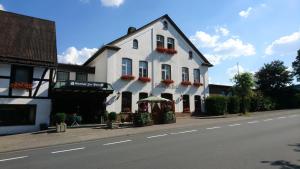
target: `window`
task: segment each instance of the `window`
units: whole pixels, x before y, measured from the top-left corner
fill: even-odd
[[[76,81],[80,81],[85,82],[87,81],[87,73],[80,72],[76,72]]]
[[[183,95],[183,112],[190,112],[190,106],[189,95]]]
[[[23,105],[7,104],[3,104],[1,105],[0,106],[0,126],[7,126],[26,125],[33,125],[35,124],[36,112],[36,105]]]
[[[139,77],[148,77],[148,63],[145,61],[140,61],[139,64]]]
[[[168,99],[172,101],[173,99],[173,95],[169,93],[162,93],[161,96],[163,98]]]
[[[157,35],[157,48],[164,48],[164,36],[160,35]]]
[[[62,71],[58,71],[57,74],[57,81],[65,81],[69,80],[69,74],[70,76],[69,72]]]
[[[124,112],[131,112],[132,108],[132,93],[130,92],[122,92],[122,98],[121,102],[122,100],[121,111]]]
[[[199,83],[200,83],[200,70],[198,69],[194,69],[194,82]]]
[[[189,59],[193,59],[193,52],[191,51],[189,51]]]
[[[32,83],[33,73],[33,69],[32,67],[20,66],[16,66],[14,65],[12,69],[12,82],[15,83],[13,82],[20,83],[27,83],[31,84]]]
[[[138,40],[134,39],[133,42],[133,49],[138,49]]]
[[[167,38],[167,48],[170,49],[175,49],[175,43],[174,45],[175,41],[173,38]]]
[[[141,111],[147,112],[148,110],[148,103],[139,103],[139,105],[138,110]],[[139,94],[139,100],[144,99],[148,97],[148,93],[144,93],[142,92],[140,93]]]
[[[162,80],[171,80],[171,66],[166,64],[162,64]]]
[[[189,81],[189,69],[185,67],[182,67],[182,81]]]
[[[167,21],[163,21],[163,29],[167,30],[168,28],[168,22]]]
[[[122,61],[122,75],[132,75],[132,60],[127,58],[123,58]]]

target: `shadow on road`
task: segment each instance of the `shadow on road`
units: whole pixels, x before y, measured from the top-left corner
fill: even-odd
[[[271,165],[272,166],[276,166],[281,168],[278,169],[300,169],[300,165],[296,164],[293,163],[288,161],[282,160],[277,160],[275,161],[261,161],[261,163],[267,163]],[[296,144],[290,145],[287,146],[297,147],[294,150],[294,151],[299,152],[300,152],[300,143]],[[300,161],[299,159],[298,161]]]

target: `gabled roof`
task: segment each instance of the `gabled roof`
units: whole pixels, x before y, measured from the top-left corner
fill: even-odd
[[[57,64],[57,55],[56,40],[55,23],[52,21],[45,20],[4,11],[0,11],[0,62],[31,65],[40,66],[55,67]]]
[[[179,28],[171,18],[166,14],[162,16],[143,26],[132,33],[128,34],[125,35],[115,40],[100,48],[91,58],[86,61],[83,65],[87,65],[93,60],[102,52],[105,50],[105,47],[110,46],[110,47],[119,48],[115,46],[115,44],[143,30],[149,26],[160,20],[165,19],[169,21],[176,30],[183,38],[203,60],[204,61],[203,65],[210,67],[214,66],[203,56],[203,55],[195,46],[186,36]]]

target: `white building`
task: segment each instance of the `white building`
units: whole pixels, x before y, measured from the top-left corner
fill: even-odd
[[[0,25],[1,29],[0,34],[0,135],[40,130],[40,124],[49,124],[51,105],[51,100],[49,96],[52,82],[52,76],[57,64],[57,60],[55,26],[54,22],[7,12],[0,10]]]
[[[128,34],[102,47],[88,60],[84,64],[84,66],[95,67],[94,81],[111,83],[114,89],[114,94],[109,97],[107,101],[110,104],[106,107],[108,111],[123,112],[133,112],[139,108],[136,102],[140,99],[150,95],[161,96],[175,101],[175,112],[201,112],[203,109],[203,100],[208,94],[208,68],[212,66],[209,62],[183,33],[171,19],[167,14],[157,19],[138,29],[132,27],[128,29]],[[167,86],[166,83],[172,83]]]

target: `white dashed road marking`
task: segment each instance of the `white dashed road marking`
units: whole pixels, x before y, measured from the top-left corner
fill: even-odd
[[[218,129],[222,127],[216,126],[215,127],[205,128],[208,130],[214,129]]]
[[[268,119],[263,120],[264,122],[271,121],[274,119],[270,118]]]
[[[148,139],[153,138],[161,137],[169,135],[167,134],[159,134],[161,135],[156,135],[147,137]]]
[[[260,123],[258,122],[260,121],[252,121],[248,122],[248,124]]]
[[[188,131],[184,131],[180,132],[170,133],[172,135],[181,134],[195,132],[199,130],[190,130]]]
[[[19,156],[21,157],[16,157],[5,159],[1,159],[0,162],[8,161],[13,160],[26,158],[29,156]]]
[[[82,150],[86,148],[84,147],[79,147],[81,148],[77,148],[71,149],[63,150],[52,152],[50,153],[54,154],[66,152],[74,151],[78,150]]]
[[[231,127],[237,126],[240,126],[242,124],[235,123],[237,124],[233,124],[227,125]]]
[[[287,117],[284,116],[280,116],[282,117],[278,117],[277,119],[283,119]]]
[[[132,141],[133,140],[124,140],[122,141],[114,142],[103,144],[105,146],[117,144],[124,143]]]

